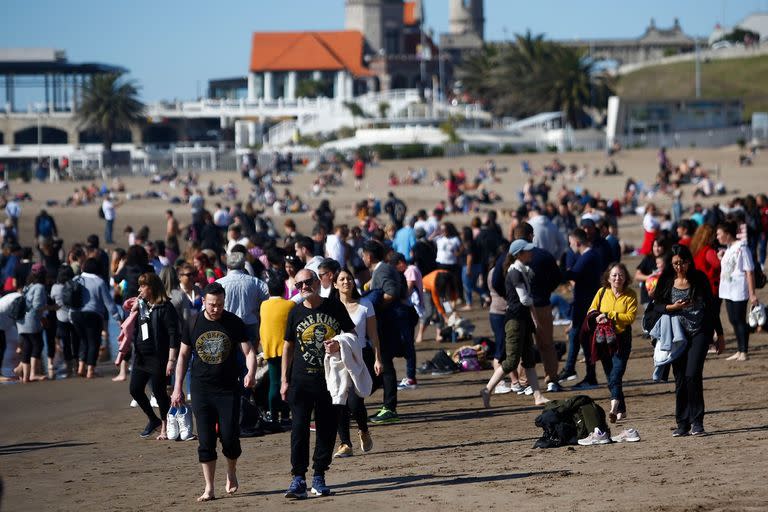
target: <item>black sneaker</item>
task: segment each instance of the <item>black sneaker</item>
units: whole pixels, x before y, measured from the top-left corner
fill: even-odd
[[[677,427],[672,433],[672,437],[681,437],[688,436],[689,434],[689,428],[687,427]]]
[[[597,388],[598,386],[597,382],[590,381],[586,379],[583,380],[569,389],[576,390],[589,390]]]
[[[558,383],[562,383],[568,381],[576,380],[578,377],[577,373],[573,370],[564,369],[557,375]]]
[[[693,436],[702,436],[706,435],[706,433],[703,426],[701,425],[694,425],[691,429],[690,434]]]
[[[153,432],[157,430],[162,424],[162,420],[155,418],[157,419],[150,420],[143,431],[140,433],[140,437],[145,439],[151,436]]]

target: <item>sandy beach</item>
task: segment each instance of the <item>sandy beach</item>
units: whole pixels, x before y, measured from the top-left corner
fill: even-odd
[[[768,337],[764,332],[751,336],[749,362],[726,361],[736,344],[723,310],[727,354],[709,357],[704,370],[707,437],[674,438],[674,384],[649,384],[652,368],[650,344],[639,336],[639,320],[634,327],[633,349],[624,383],[629,417],[614,433],[631,426],[641,432],[642,442],[544,450],[531,449],[541,432],[533,423],[539,412],[530,398],[513,394],[494,396],[491,409],[484,410],[478,393],[490,371],[420,377],[418,389],[399,393],[400,423],[372,427],[374,451],[334,462],[326,478],[335,495],[291,503],[282,497],[290,479],[289,432],[245,440],[239,465],[240,492],[208,504],[194,503],[203,486],[194,442],[144,441],[138,435],[146,420],[139,410],[129,408],[128,385],[103,378],[92,382],[80,379],[0,386],[0,474],[6,487],[2,510],[147,510],[233,510],[256,506],[269,510],[415,510],[431,512],[511,509],[573,511],[765,511],[768,494],[764,481],[768,456],[768,423],[763,395],[768,395]],[[564,163],[604,168],[610,160],[602,153],[472,156],[450,159],[388,161],[369,169],[363,192],[353,190],[351,170],[345,172],[345,185],[318,199],[307,195],[313,176],[300,173],[290,188],[313,207],[325,196],[337,210],[337,220],[353,223],[351,204],[372,194],[384,201],[390,171],[403,175],[408,167],[425,167],[431,172],[464,167],[471,178],[489,157],[508,170],[494,189],[504,200],[493,207],[501,211],[517,207],[517,191],[523,183],[519,162],[527,158],[536,170],[556,157]],[[705,204],[724,201],[733,196],[768,191],[768,157],[758,154],[753,167],[738,167],[738,148],[668,150],[672,163],[691,156],[712,170],[717,169],[730,194],[700,201]],[[613,157],[623,175],[590,177],[575,185],[607,198],[620,197],[628,177],[650,184],[657,170],[655,150],[622,151]],[[172,208],[183,225],[190,221],[189,207],[158,199],[126,200],[118,209],[115,231],[116,246],[127,246],[123,227],[149,225],[152,239],[164,238],[164,210]],[[66,246],[95,232],[103,238],[103,225],[96,204],[78,207],[48,206]],[[31,244],[33,219],[48,198],[63,202],[81,182],[13,184],[12,193],[30,192],[32,201],[22,203],[21,244]],[[414,214],[418,208],[433,208],[445,195],[444,188],[427,185],[393,187]],[[620,218],[620,236],[631,244],[641,243],[641,216]],[[178,195],[166,185],[151,185],[146,177],[124,178],[129,193],[151,190]],[[241,198],[247,193],[246,183],[233,173],[201,173],[200,188],[213,179],[218,186],[232,178],[240,186]],[[478,309],[467,315],[477,326],[476,336],[491,335],[486,311]],[[599,388],[587,393],[607,409],[609,397],[604,373],[598,368]],[[416,346],[419,364],[432,356],[439,346],[431,341]],[[291,215],[305,233],[313,224],[308,213]],[[370,413],[382,402],[380,390],[368,400]],[[661,195],[653,200],[663,210],[669,208],[671,198]],[[684,203],[693,204],[693,185],[684,186]],[[217,476],[217,494],[223,497],[224,471]],[[448,216],[459,226],[469,223],[469,216]],[[115,373],[109,362],[100,368],[107,377]],[[563,328],[555,328],[555,341],[565,341]],[[768,301],[768,288],[758,291],[761,301]],[[629,257],[625,261],[632,270],[639,260]],[[549,398],[566,398],[574,394],[566,391]],[[404,371],[404,360],[397,360],[398,375]],[[282,217],[275,217],[275,225],[282,228]]]

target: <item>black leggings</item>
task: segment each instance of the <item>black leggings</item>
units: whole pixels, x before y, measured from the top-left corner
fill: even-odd
[[[748,301],[733,301],[726,299],[724,301],[726,306],[726,310],[729,321],[733,327],[737,342],[738,352],[748,352],[749,330],[747,324],[747,317]]]
[[[103,326],[103,318],[99,314],[92,312],[72,312],[72,316],[73,324],[79,338],[80,342],[79,360],[84,362],[89,366],[95,366],[97,362],[99,350],[101,343],[101,334]]]
[[[42,332],[35,333],[25,333],[19,334],[22,349],[21,360],[24,364],[29,364],[32,358],[41,359],[43,347],[43,339]]]
[[[78,357],[80,345],[79,339],[72,323],[57,321],[57,325],[56,336],[61,340],[64,359],[68,362]]]
[[[325,386],[317,387],[310,385],[298,387],[292,383],[289,389],[288,403],[291,409],[292,420],[291,441],[291,471],[293,476],[305,476],[309,465],[310,421],[313,410],[316,427],[316,439],[313,460],[314,475],[324,475],[331,463],[337,430],[337,414],[330,395]]]
[[[358,429],[362,432],[368,432],[368,424],[367,411],[364,398],[357,395],[352,387],[349,391],[346,405],[337,406],[338,418],[338,434],[340,443],[352,446],[350,435],[350,422],[351,416],[354,416]],[[375,355],[371,347],[366,347],[363,351],[363,358],[366,366],[373,379],[375,374],[374,365],[375,359]]]
[[[158,418],[150,404],[150,401],[144,391],[147,383],[151,382],[152,393],[155,397],[159,407],[160,419],[165,420],[170,408],[170,399],[167,392],[168,377],[164,375],[164,371],[156,371],[152,372],[139,368],[134,365],[131,374],[129,389],[131,395],[148,418],[150,420],[157,420]],[[163,364],[162,370],[165,369]]]
[[[52,359],[55,357],[56,349],[56,343],[57,323],[54,316],[46,316],[47,325],[44,329],[45,336],[46,352],[48,358]]]
[[[229,459],[238,459],[242,452],[239,435],[240,397],[240,391],[211,392],[193,384],[191,391],[194,398],[192,408],[197,424],[198,438],[199,442],[198,449],[199,462],[204,463],[217,460],[216,445],[217,438],[216,427],[218,423],[218,435],[221,441],[223,455]]]
[[[705,328],[690,336],[688,346],[680,356],[672,362],[675,380],[676,406],[675,414],[678,427],[686,430],[693,425],[703,427],[705,408],[703,393],[703,369],[707,353],[713,337],[713,332],[711,328]]]

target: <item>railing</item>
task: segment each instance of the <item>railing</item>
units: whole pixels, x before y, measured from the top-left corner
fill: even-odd
[[[713,129],[682,131],[663,133],[653,133],[618,135],[614,138],[624,147],[693,147],[720,147],[737,143],[741,138],[748,143],[752,136],[752,130],[748,125],[743,126]]]

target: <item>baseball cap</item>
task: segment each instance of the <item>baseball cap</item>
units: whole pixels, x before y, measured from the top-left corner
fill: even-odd
[[[523,239],[517,239],[510,244],[509,250],[509,254],[515,256],[524,251],[530,251],[534,249],[535,245]]]
[[[595,224],[594,220],[593,220],[589,218],[582,218],[580,222],[580,226],[583,227],[587,227],[596,228],[596,224]]]

